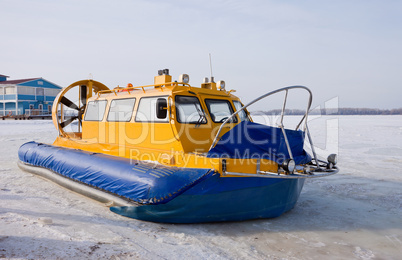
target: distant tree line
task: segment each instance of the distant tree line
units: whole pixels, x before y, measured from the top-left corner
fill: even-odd
[[[402,115],[402,108],[392,109],[384,109],[362,108],[333,108],[327,109],[323,108],[321,109],[314,109],[309,112],[310,115]],[[282,111],[281,109],[274,109],[276,110],[262,111],[256,111],[250,113],[256,115],[280,115]],[[305,110],[295,109],[285,109],[285,115],[304,115]]]

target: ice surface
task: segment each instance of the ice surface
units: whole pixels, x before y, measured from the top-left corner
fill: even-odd
[[[108,259],[302,259],[401,259],[402,251],[402,116],[344,116],[311,118],[310,128],[317,149],[324,158],[330,152],[328,148],[339,149],[339,166],[342,172],[333,176],[308,181],[295,208],[280,218],[229,223],[185,225],[157,224],[130,219],[114,214],[101,204],[66,190],[50,182],[22,171],[16,166],[19,145],[31,140],[52,143],[56,136],[56,131],[51,121],[0,121],[0,258],[69,259],[73,258]]]

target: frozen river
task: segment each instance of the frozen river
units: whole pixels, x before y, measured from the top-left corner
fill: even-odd
[[[150,223],[126,218],[113,213],[101,204],[66,190],[50,182],[22,171],[17,166],[17,151],[20,145],[31,140],[48,143],[52,143],[56,136],[56,131],[51,121],[0,121],[0,258],[69,259],[73,258],[142,259],[355,259],[402,259],[402,116],[343,116],[339,117],[321,117],[311,121],[311,130],[318,152],[325,156],[330,148],[339,154],[340,173],[329,177],[307,181],[297,204],[293,210],[278,218],[229,223],[179,225]]]

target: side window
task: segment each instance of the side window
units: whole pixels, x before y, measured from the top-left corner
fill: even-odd
[[[207,122],[206,119],[204,111],[203,111],[199,101],[198,98],[190,96],[176,96],[175,98],[176,110],[177,119],[179,123],[201,124],[205,124]]]
[[[135,119],[136,122],[168,122],[169,118],[167,117],[162,119],[157,117],[157,110],[156,108],[157,104],[157,100],[163,98],[167,101],[167,97],[166,96],[160,97],[162,96],[158,96],[156,97],[151,97],[141,98],[139,102],[140,102],[138,108]]]
[[[249,119],[247,115],[247,112],[244,110],[242,111],[238,114],[240,118],[240,121],[249,121]],[[236,111],[240,110],[243,106],[241,103],[242,102],[237,101],[233,101]]]
[[[225,121],[229,116],[234,113],[231,105],[229,101],[227,100],[209,99],[205,99],[206,104],[211,116],[212,120],[216,123],[221,123]],[[237,122],[237,118],[235,116],[232,120],[232,122]]]
[[[107,103],[107,101],[105,100],[95,100],[97,101],[92,101],[88,102],[84,119],[86,121],[101,121],[103,118],[105,111]]]
[[[107,119],[107,121],[116,122],[116,121],[125,122],[129,122],[131,119],[135,103],[135,98],[131,98],[129,99],[116,99],[111,101],[110,107]]]

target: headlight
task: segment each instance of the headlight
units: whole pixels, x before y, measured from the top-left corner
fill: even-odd
[[[218,85],[220,90],[224,91],[225,89],[225,81],[221,80],[217,82],[219,83],[216,85]]]
[[[189,83],[189,75],[187,74],[181,74],[179,77],[179,82],[185,83]]]
[[[282,164],[281,166],[285,171],[289,173],[293,173],[293,172],[295,169],[295,161],[291,159],[286,159]]]

